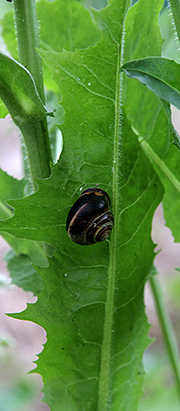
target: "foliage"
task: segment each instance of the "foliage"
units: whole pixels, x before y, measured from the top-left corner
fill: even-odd
[[[2,198],[3,202],[0,229],[15,251],[9,255],[9,268],[15,283],[39,295],[38,302],[14,317],[35,322],[46,328],[48,340],[37,364],[37,371],[43,376],[45,399],[52,410],[132,410],[137,409],[141,394],[144,374],[142,360],[143,353],[148,345],[148,326],[144,310],[143,291],[145,281],[153,272],[154,245],[151,239],[151,227],[153,215],[165,192],[164,201],[166,220],[179,242],[179,171],[177,167],[179,160],[178,138],[171,124],[169,102],[179,101],[179,91],[178,82],[166,81],[161,74],[166,64],[168,77],[172,64],[179,77],[179,64],[161,58],[162,39],[158,24],[158,17],[163,5],[163,0],[140,0],[132,6],[129,0],[111,0],[108,6],[100,9],[85,9],[80,2],[60,0],[52,2],[42,0],[36,4],[41,22],[41,48],[37,50],[45,66],[45,83],[47,88],[52,89],[61,107],[60,126],[63,136],[63,151],[58,162],[51,166],[51,176],[39,175],[43,165],[43,150],[48,151],[42,139],[45,116],[49,114],[39,96],[35,82],[28,70],[14,60],[4,55],[0,55],[0,95],[23,134],[28,156],[30,170],[34,180],[34,192],[25,197],[24,188],[26,181],[14,182],[20,189],[20,195],[15,195],[11,183]],[[83,189],[98,185],[110,194],[114,216],[114,228],[108,241],[84,248],[71,242],[67,235],[65,227],[69,209]],[[12,28],[12,13],[3,17],[4,30],[3,34],[12,55],[17,59],[15,38]],[[33,165],[40,151],[42,161],[33,174]],[[147,85],[154,93],[137,81],[126,77],[123,70],[130,76],[137,78]],[[2,185],[12,181],[5,173],[1,173]],[[138,70],[142,61],[144,72]],[[53,19],[52,27],[46,30]],[[173,217],[168,210],[173,208]],[[16,268],[18,263],[20,277]]]

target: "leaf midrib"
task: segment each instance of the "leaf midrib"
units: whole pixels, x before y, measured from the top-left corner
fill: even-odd
[[[101,356],[101,365],[99,385],[98,411],[104,411],[108,409],[109,402],[110,384],[111,384],[110,377],[112,368],[111,364],[112,352],[112,337],[113,327],[114,305],[115,283],[116,279],[117,255],[118,249],[117,245],[118,235],[118,226],[119,204],[118,188],[119,184],[118,180],[119,174],[119,150],[121,130],[120,120],[122,94],[121,96],[123,75],[120,71],[123,61],[124,30],[122,28],[122,36],[121,41],[118,46],[117,53],[116,87],[115,102],[115,127],[114,134],[113,175],[112,188],[113,196],[112,209],[114,216],[114,227],[111,236],[111,240],[109,244],[109,263],[108,276],[107,293],[105,310],[104,331]],[[126,8],[126,1],[125,3],[125,10]]]

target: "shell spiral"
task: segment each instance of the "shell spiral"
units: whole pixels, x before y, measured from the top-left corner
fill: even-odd
[[[108,194],[103,190],[99,188],[90,188],[83,191],[81,195],[74,204],[70,210],[67,218],[66,229],[69,236],[71,240],[81,245],[90,245],[107,239],[112,229],[114,220],[112,212],[110,210],[110,199]]]

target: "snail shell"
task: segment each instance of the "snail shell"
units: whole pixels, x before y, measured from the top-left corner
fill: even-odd
[[[89,245],[105,240],[109,235],[112,229],[114,220],[113,216],[110,210],[110,199],[108,194],[103,190],[99,188],[90,188],[83,191],[81,195],[78,199],[74,204],[70,210],[67,219],[66,228],[68,235],[71,239],[73,241],[81,245]]]

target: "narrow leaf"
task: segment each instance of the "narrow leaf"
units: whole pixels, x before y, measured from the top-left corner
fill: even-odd
[[[174,61],[163,58],[157,57],[151,57],[128,62],[124,64],[121,68],[129,77],[138,79],[141,83],[145,85],[151,90],[157,94],[157,96],[165,100],[180,109],[180,65]]]

